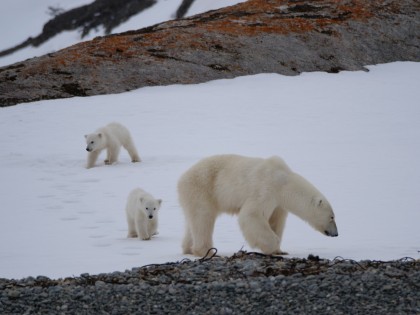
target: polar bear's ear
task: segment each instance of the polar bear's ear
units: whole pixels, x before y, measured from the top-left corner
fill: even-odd
[[[100,139],[102,137],[102,133],[98,133],[97,135]]]
[[[160,207],[162,203],[162,199],[157,199],[157,201],[159,205],[159,207]]]
[[[84,136],[87,140],[88,135],[86,134]]]
[[[142,197],[139,198],[140,203],[143,203],[144,198]]]
[[[317,206],[318,207],[322,207],[323,203],[323,199],[320,197],[313,197],[312,200],[313,205]]]

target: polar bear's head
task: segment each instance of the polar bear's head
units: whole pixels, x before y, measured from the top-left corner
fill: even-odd
[[[85,135],[86,143],[87,145],[86,150],[89,152],[91,152],[102,149],[104,146],[104,137],[103,133],[99,133],[101,132],[97,133],[93,133]]]
[[[327,199],[321,195],[316,196],[311,198],[309,207],[313,214],[312,218],[307,222],[317,230],[325,235],[333,237],[338,236],[338,232],[335,220],[335,216],[331,206]]]
[[[141,197],[140,200],[141,210],[146,214],[147,218],[151,220],[155,217],[157,213],[160,208],[162,201],[161,199],[148,198],[146,197]]]
[[[335,220],[335,216],[332,208],[329,202],[322,193],[303,177],[293,172],[284,188],[285,194],[285,208],[307,222],[316,230],[325,235],[333,237],[338,236],[338,232]]]

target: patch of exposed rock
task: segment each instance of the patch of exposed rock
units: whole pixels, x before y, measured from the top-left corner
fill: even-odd
[[[31,59],[0,69],[0,107],[31,101],[122,92],[146,86],[197,83],[217,79],[267,72],[296,75],[302,72],[317,71],[338,72],[342,70],[361,70],[367,65],[399,61],[420,61],[420,13],[418,0],[345,0],[341,1],[329,0],[306,1],[288,0],[251,0],[233,6],[183,19],[170,21],[135,31],[102,37],[75,45],[55,53]]]

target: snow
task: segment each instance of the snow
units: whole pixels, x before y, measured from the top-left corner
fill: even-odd
[[[288,218],[281,248],[290,253],[289,257],[306,257],[310,254],[332,259],[338,256],[351,259],[391,260],[406,257],[420,258],[420,201],[418,197],[420,177],[420,112],[419,101],[420,63],[397,62],[369,67],[370,72],[307,73],[294,77],[266,74],[214,81],[202,84],[144,88],[122,94],[35,102],[0,109],[0,240],[0,277],[13,278],[42,275],[54,278],[125,270],[149,264],[170,262],[196,258],[180,252],[185,220],[177,199],[176,186],[179,176],[201,158],[214,154],[233,153],[259,157],[282,156],[291,168],[309,180],[325,194],[334,207],[339,233],[338,238],[328,238],[315,231],[308,225],[292,215]],[[126,151],[121,151],[119,163],[111,166],[103,165],[104,154],[95,168],[87,170],[84,135],[112,121],[121,122],[130,129],[143,162],[132,164]],[[126,238],[127,229],[124,210],[127,195],[134,187],[141,187],[164,201],[160,213],[160,234],[149,241]],[[231,255],[241,249],[250,251],[238,227],[237,218],[224,215],[215,223],[214,244],[221,255]],[[25,21],[9,35],[18,41],[38,32],[34,25],[45,18],[45,6],[69,3],[62,0],[38,0],[34,6],[34,17],[27,9]],[[1,3],[0,23],[4,23],[5,12],[20,10],[24,0],[8,0]],[[70,32],[54,38],[57,47],[65,47],[75,33]],[[174,10],[163,10],[171,1],[159,0],[163,20]],[[15,42],[0,34],[0,48]],[[28,57],[38,54],[43,50],[27,48]],[[75,6],[89,2],[71,0]],[[136,23],[134,17],[126,23]]]
[[[416,82],[420,81],[420,63],[400,62],[369,67],[370,72],[306,73],[296,77],[266,74],[210,82],[202,84],[144,88],[122,94],[36,102],[0,109],[0,175],[1,220],[0,225],[0,277],[15,278],[38,275],[58,277],[123,270],[148,264],[169,262],[194,257],[181,254],[184,220],[177,198],[176,186],[179,176],[199,159],[213,154],[230,153],[264,157],[279,155],[287,161],[290,167],[314,183],[327,197],[334,206],[340,236],[336,238],[328,238],[311,229],[308,225],[292,215],[288,218],[282,246],[293,257],[306,257],[309,253],[332,259],[338,256],[357,260],[364,259],[386,260],[406,257],[419,258],[420,220],[419,182],[420,124],[419,92]],[[86,157],[84,135],[111,121],[117,121],[126,125],[131,131],[143,162],[131,164],[127,152],[122,151],[117,165],[105,166],[101,160],[94,169],[85,169]],[[127,195],[134,187],[141,187],[163,200],[160,216],[160,234],[149,241],[126,238],[127,230],[124,209]],[[230,255],[241,249],[250,250],[238,228],[237,219],[226,215],[217,220],[213,243],[222,255]]]

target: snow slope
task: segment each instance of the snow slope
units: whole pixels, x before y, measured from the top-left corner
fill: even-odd
[[[420,112],[419,101],[420,63],[400,62],[370,67],[371,72],[307,73],[295,77],[267,74],[215,81],[197,85],[144,88],[123,94],[36,102],[0,109],[0,240],[0,277],[15,278],[42,275],[57,277],[122,270],[153,263],[161,263],[195,257],[182,255],[183,215],[177,200],[176,185],[179,176],[200,158],[219,153],[233,153],[263,157],[281,155],[291,168],[311,181],[328,197],[335,209],[339,233],[337,238],[325,237],[292,215],[288,218],[282,246],[293,257],[304,257],[313,254],[332,259],[338,255],[344,258],[386,260],[406,257],[420,258],[420,189]],[[132,165],[126,152],[122,150],[119,164],[85,169],[86,152],[83,135],[111,121],[118,121],[126,125],[131,131],[143,161]],[[124,210],[127,195],[134,187],[141,187],[164,201],[160,214],[160,234],[149,242],[128,238]],[[216,222],[214,242],[220,254],[230,255],[241,249],[249,250],[239,230],[235,217],[223,216]]]

